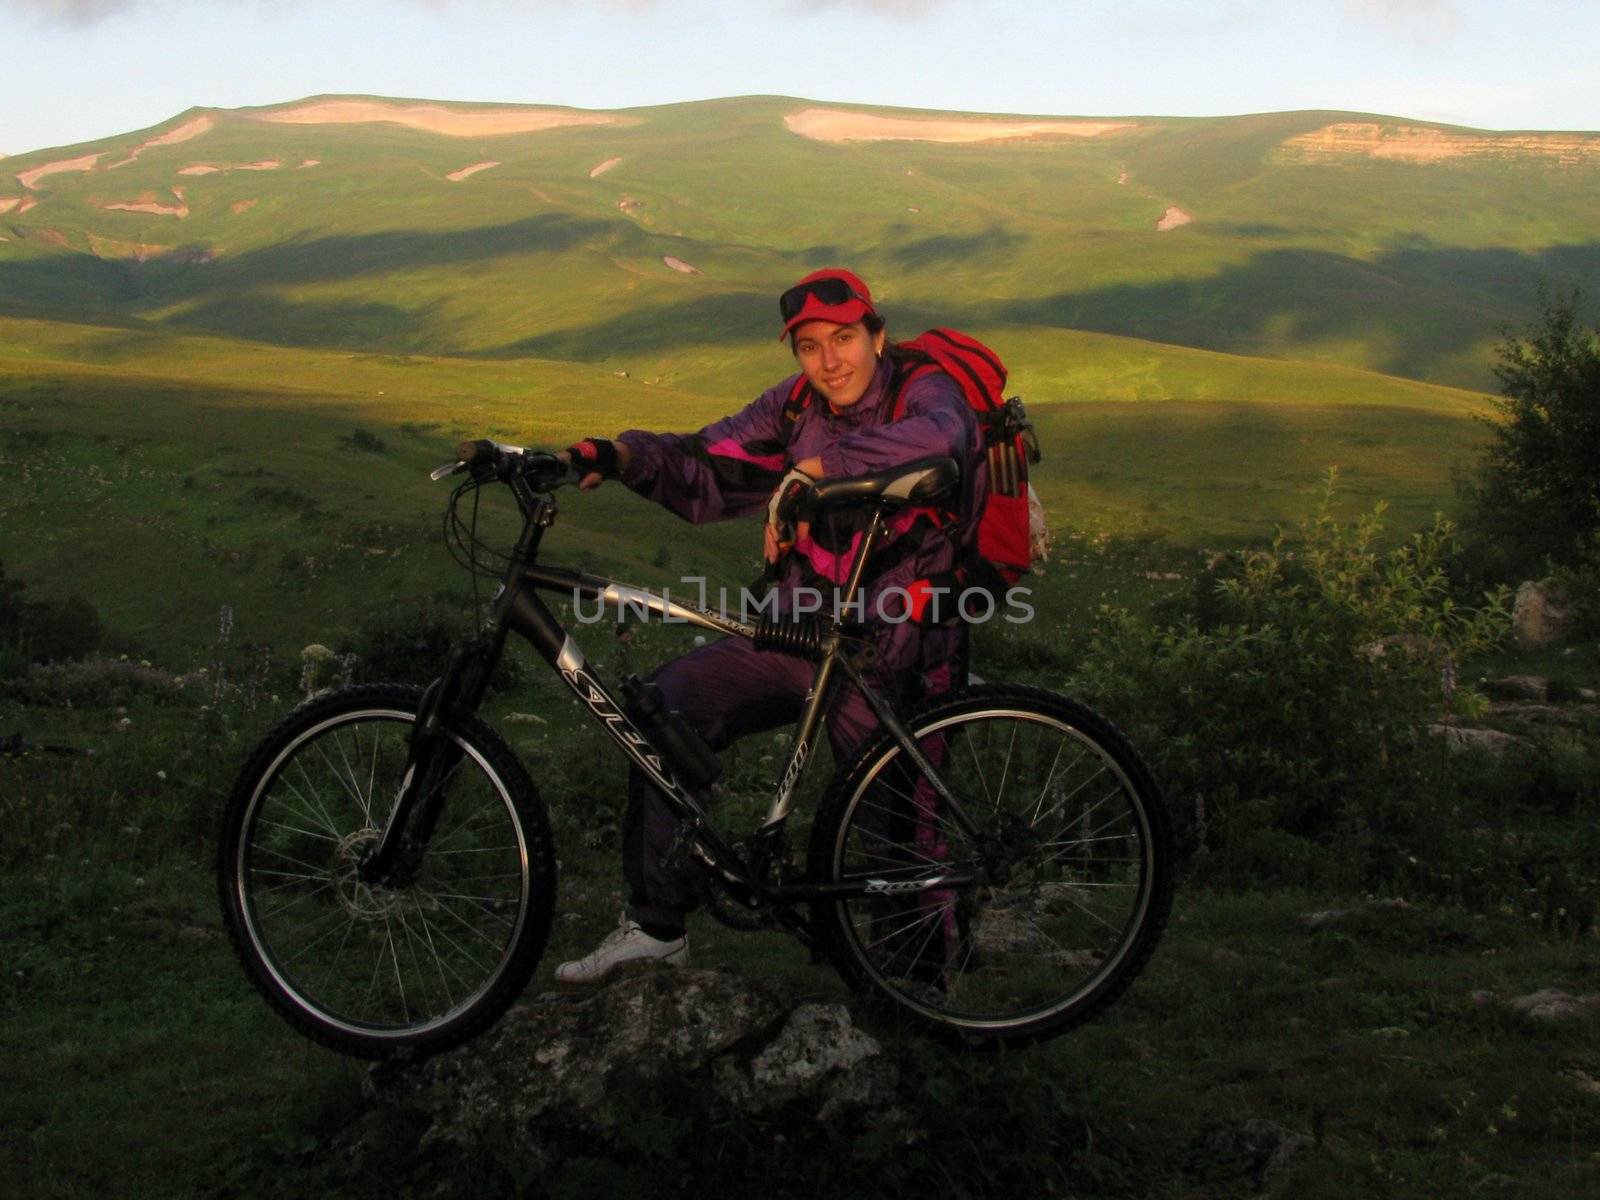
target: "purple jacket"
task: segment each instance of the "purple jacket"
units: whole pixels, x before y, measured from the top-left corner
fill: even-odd
[[[891,423],[893,362],[886,355],[862,399],[837,415],[819,395],[784,435],[783,408],[800,375],[793,375],[768,389],[747,407],[692,434],[661,434],[631,430],[618,435],[632,453],[624,484],[694,524],[764,512],[774,487],[794,462],[819,455],[827,478],[866,474],[938,454],[954,457],[962,468],[962,487],[945,512],[908,508],[893,518],[890,538],[879,543],[864,590],[868,620],[902,611],[899,593],[883,593],[952,570],[963,546],[976,536],[972,499],[978,472],[986,469],[977,421],[955,381],[937,371],[925,372],[903,385],[902,416]],[[789,556],[780,586],[779,610],[789,611],[797,588],[817,588],[831,605],[834,590],[847,576],[864,522],[857,513],[825,516]],[[961,646],[961,630],[923,628],[912,622],[878,622],[880,664],[895,674],[916,668],[933,679],[933,690],[942,690],[938,668],[951,665]]]

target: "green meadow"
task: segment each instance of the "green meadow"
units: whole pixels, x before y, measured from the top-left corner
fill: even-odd
[[[466,583],[446,558],[438,527],[447,488],[426,478],[462,437],[487,435],[515,443],[560,446],[582,434],[627,428],[692,429],[749,399],[757,388],[725,377],[706,390],[620,377],[587,365],[541,359],[490,360],[281,349],[193,335],[0,319],[0,402],[9,485],[0,497],[6,567],[45,594],[81,593],[142,651],[182,662],[226,603],[249,635],[287,648],[336,636],[380,608],[460,592]],[[1197,548],[1258,540],[1303,516],[1329,467],[1341,470],[1344,503],[1357,509],[1385,499],[1401,532],[1450,504],[1449,469],[1474,454],[1484,402],[1476,395],[1329,365],[1255,360],[1088,333],[983,331],[999,346],[1016,345],[1014,377],[1024,380],[1045,456],[1034,477],[1061,540],[1130,536]],[[754,574],[755,526],[694,530],[611,489],[568,500],[550,553],[656,585],[695,573],[735,587]],[[765,347],[767,379],[790,369],[784,350]],[[1041,360],[1055,342],[1071,349],[1053,368]],[[369,432],[382,450],[353,448],[355,430]],[[1049,606],[1053,579],[1048,565],[1038,588]]]

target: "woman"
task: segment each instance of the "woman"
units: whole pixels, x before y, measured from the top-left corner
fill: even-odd
[[[971,496],[982,460],[977,422],[955,381],[937,371],[924,371],[907,380],[867,286],[849,270],[827,269],[808,275],[779,298],[783,329],[800,371],[770,388],[744,409],[693,434],[656,434],[631,429],[612,440],[588,438],[564,452],[585,474],[580,486],[591,489],[610,477],[694,523],[752,514],[813,479],[858,476],[937,455],[953,456],[962,467],[962,492],[946,512],[905,510],[875,553],[864,588],[866,615],[901,615],[908,586],[949,572],[973,533]],[[689,960],[684,916],[693,907],[695,867],[666,864],[678,821],[643,773],[632,769],[622,842],[623,866],[631,898],[619,926],[591,954],[557,968],[559,982],[595,983],[623,962],[647,958],[681,966]],[[815,670],[807,661],[755,649],[747,639],[728,639],[709,644],[667,664],[653,677],[668,701],[715,751],[739,737],[796,721]],[[798,589],[810,588],[830,597],[847,575],[861,524],[848,518],[799,526],[792,540],[770,514],[764,537],[764,555],[777,580],[779,613],[788,611]],[[946,690],[960,673],[965,631],[904,621],[876,623],[877,673],[885,688],[902,697]],[[858,690],[841,688],[831,703],[827,726],[837,762],[844,762],[877,723]]]

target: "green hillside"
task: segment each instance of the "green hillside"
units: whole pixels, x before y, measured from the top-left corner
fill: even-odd
[[[1230,352],[1328,361],[1473,388],[1487,384],[1483,350],[1501,323],[1528,314],[1536,278],[1600,276],[1600,137],[1490,135],[1353,114],[1310,112],[1216,119],[1122,118],[1109,133],[962,144],[909,140],[828,142],[790,132],[784,118],[819,105],[766,96],[589,115],[613,121],[509,134],[448,135],[391,122],[293,124],[263,120],[317,101],[270,110],[193,110],[154,130],[8,159],[0,192],[0,303],[9,312],[142,321],[280,345],[621,362],[675,357],[688,347],[756,344],[768,333],[770,296],[801,269],[842,260],[860,266],[902,321],[1087,329]],[[1321,153],[1300,144],[1323,129],[1395,130],[1358,151]],[[1170,207],[1193,219],[1164,233],[1155,227]],[[98,155],[90,169],[30,172]],[[149,145],[197,123],[208,126],[185,140]],[[702,273],[677,273],[662,261],[670,255]],[[486,162],[499,164],[452,182],[449,175]],[[908,118],[931,114],[825,107]]]
[[[822,140],[818,123],[976,119],[761,96],[600,114],[323,96],[267,110],[191,110],[152,130],[6,159],[0,193],[0,562],[44,594],[89,594],[113,628],[164,652],[194,646],[227,602],[249,636],[278,642],[331,637],[393,604],[464,591],[436,541],[442,490],[424,477],[462,433],[547,443],[625,427],[690,428],[739,404],[791,368],[775,337],[773,296],[805,269],[846,262],[871,279],[897,331],[956,324],[992,342],[1008,360],[1048,448],[1037,482],[1062,533],[1157,535],[1194,547],[1262,537],[1304,513],[1323,472],[1339,465],[1348,508],[1389,499],[1400,532],[1451,504],[1450,473],[1476,446],[1491,346],[1502,324],[1530,316],[1538,278],[1600,279],[1600,137],[1487,134],[1356,114],[1313,112],[1212,119],[1118,118],[1004,141]],[[695,533],[611,491],[568,505],[563,531],[582,559],[664,582],[701,570],[737,585],[751,573],[752,530]],[[1082,602],[1059,571],[1042,603],[1061,614]],[[357,428],[384,442],[381,454],[350,449]]]

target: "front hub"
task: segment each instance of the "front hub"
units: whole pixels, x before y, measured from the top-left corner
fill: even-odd
[[[373,848],[381,836],[378,830],[366,827],[342,838],[335,852],[333,879],[336,895],[341,906],[352,919],[367,922],[384,921],[400,913],[402,905],[401,892],[368,879],[363,868]]]

